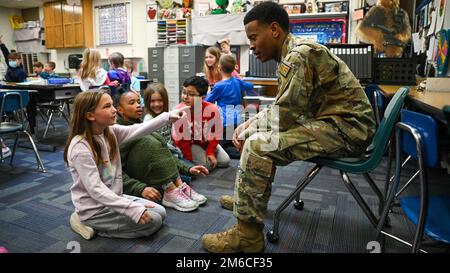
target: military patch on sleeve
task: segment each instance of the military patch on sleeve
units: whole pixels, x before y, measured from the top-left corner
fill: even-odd
[[[281,75],[286,78],[288,75],[292,67],[284,62],[285,61],[282,61],[279,66],[279,71],[280,75]]]

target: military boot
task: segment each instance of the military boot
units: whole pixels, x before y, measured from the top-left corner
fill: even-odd
[[[252,253],[262,252],[264,249],[264,245],[263,224],[251,223],[238,220],[237,224],[231,228],[220,233],[212,234],[205,234],[202,238],[203,247],[207,250],[214,253],[235,253],[239,252]]]
[[[229,210],[233,210],[234,198],[232,195],[222,195],[219,200],[222,207],[225,209]]]

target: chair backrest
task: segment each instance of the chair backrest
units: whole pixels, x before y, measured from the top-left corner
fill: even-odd
[[[385,110],[384,115],[374,136],[372,142],[370,146],[374,148],[368,160],[364,163],[366,169],[372,169],[376,168],[379,164],[388,146],[388,143],[394,127],[409,91],[409,87],[401,87],[395,94],[387,106]]]
[[[367,84],[364,89],[367,97],[368,97],[370,103],[375,114],[376,122],[378,126],[380,122],[382,114],[383,114],[383,99],[379,86],[375,84]]]
[[[437,124],[435,120],[430,116],[408,110],[403,109],[401,112],[401,121],[406,124],[409,125],[417,130],[421,136],[423,144],[423,151],[425,163],[427,166],[432,167],[436,166],[439,160],[438,153],[438,141],[437,143],[438,135]],[[402,131],[402,148],[405,153],[410,155],[417,160],[417,150],[416,143],[413,137],[408,133]]]
[[[12,90],[10,91],[0,91],[0,114],[2,117],[5,113],[9,113],[17,110],[21,110],[28,105],[29,101],[29,96],[28,91],[24,90]],[[21,120],[22,124],[24,121],[23,114],[22,116],[22,122]]]
[[[450,133],[450,105],[445,105],[447,106],[444,106],[442,110],[443,110],[445,116],[447,121],[447,127],[449,135]]]

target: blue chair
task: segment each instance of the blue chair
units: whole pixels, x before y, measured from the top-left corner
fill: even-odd
[[[367,96],[370,102],[375,115],[376,122],[377,126],[379,126],[383,112],[383,97],[381,93],[380,88],[375,84],[367,84],[364,89]]]
[[[42,172],[46,172],[44,166],[37,149],[33,139],[30,133],[25,129],[24,125],[26,121],[23,109],[28,105],[29,99],[28,91],[16,90],[12,91],[0,91],[0,118],[14,112],[22,111],[22,115],[20,115],[20,122],[10,121],[0,121],[0,135],[16,134],[15,140],[11,157],[10,162],[11,166],[13,161],[18,142],[19,134],[22,133],[28,136],[29,141],[30,141],[35,154],[36,159],[38,164],[38,169],[40,168]]]
[[[395,239],[412,247],[412,252],[425,251],[420,248],[424,232],[432,239],[450,244],[450,197],[442,196],[428,196],[428,184],[427,167],[433,167],[437,166],[439,162],[438,143],[438,131],[436,122],[432,117],[407,110],[403,110],[401,121],[396,126],[396,161],[395,176],[393,184],[390,189],[380,221],[377,228],[377,238],[385,239],[380,236],[386,236]],[[420,196],[408,196],[400,198],[400,205],[409,219],[417,226],[412,244],[409,243],[383,230],[385,220],[388,214],[394,198],[398,198],[417,176],[419,176],[420,186]],[[401,166],[400,162],[401,150],[418,161],[419,169],[399,191],[398,189],[400,182]]]
[[[409,92],[409,88],[402,87],[395,94],[386,108],[383,119],[382,119],[378,128],[365,156],[358,158],[343,158],[339,159],[325,158],[314,158],[308,161],[316,164],[306,173],[304,177],[299,180],[295,189],[280,205],[276,210],[273,219],[273,229],[267,233],[267,237],[270,242],[274,242],[278,241],[279,237],[278,231],[279,227],[279,220],[281,212],[295,199],[294,207],[301,210],[305,204],[300,199],[300,193],[314,178],[323,167],[328,167],[340,171],[341,177],[344,184],[355,199],[373,226],[377,227],[379,220],[371,210],[349,178],[348,174],[362,174],[370,186],[377,196],[379,201],[378,214],[381,215],[381,210],[384,206],[384,197],[380,190],[368,174],[379,165],[388,146],[389,140],[395,124],[398,118],[400,111]]]
[[[445,116],[447,121],[447,124],[448,134],[450,134],[450,105],[445,105],[447,106],[444,106],[442,110],[443,110]]]

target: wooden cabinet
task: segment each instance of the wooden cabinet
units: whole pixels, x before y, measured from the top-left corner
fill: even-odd
[[[46,35],[46,48],[64,48],[63,39],[62,16],[61,2],[53,2],[51,3],[46,3],[44,6],[45,33]]]
[[[46,47],[50,49],[59,48],[89,47],[93,47],[93,25],[92,0],[83,0],[80,5],[69,5],[65,2],[52,2],[44,4],[44,15],[46,39]]]

